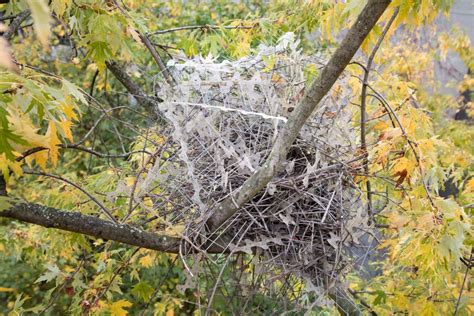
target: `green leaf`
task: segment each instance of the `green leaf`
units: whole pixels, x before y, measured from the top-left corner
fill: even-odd
[[[61,272],[57,266],[58,265],[52,264],[54,265],[48,265],[47,267],[47,271],[36,280],[35,283],[45,282],[49,282],[57,278],[61,273]]]
[[[386,302],[387,296],[384,291],[378,290],[376,292],[377,295],[375,299],[374,300],[374,304],[377,305],[382,304]]]
[[[144,301],[148,301],[154,291],[153,287],[150,286],[147,282],[143,281],[138,283],[133,287],[132,291],[132,294],[138,298],[140,298]]]
[[[84,95],[79,89],[77,86],[67,80],[63,78],[62,77],[63,88],[64,92],[73,96],[78,100],[85,104],[87,104],[87,101]]]
[[[0,130],[0,154],[5,153],[6,157],[10,160],[14,160],[15,156],[13,153],[14,149],[10,142],[22,145],[29,145],[24,139],[17,135],[12,132],[5,123],[4,118],[7,117],[2,115],[2,108],[0,108],[0,125],[1,123]]]

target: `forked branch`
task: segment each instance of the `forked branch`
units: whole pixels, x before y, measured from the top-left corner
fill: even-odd
[[[228,219],[238,211],[245,203],[249,201],[270,182],[273,177],[280,169],[282,164],[285,160],[288,152],[304,124],[324,97],[329,91],[342,72],[349,63],[367,36],[390,3],[390,0],[369,0],[355,22],[346,35],[341,44],[322,71],[319,77],[311,86],[303,98],[292,113],[286,124],[279,133],[269,156],[263,165],[251,176],[246,180],[239,190],[227,198],[217,207],[207,223],[210,231],[215,231]]]

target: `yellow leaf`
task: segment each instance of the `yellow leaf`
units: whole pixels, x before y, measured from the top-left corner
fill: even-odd
[[[474,191],[474,177],[470,179],[466,184],[465,189],[466,194],[467,192],[472,193],[474,192]]]
[[[46,164],[48,157],[48,153],[46,150],[42,150],[42,151],[37,152],[27,157],[27,162],[30,166],[33,160],[35,160],[42,170],[45,171],[46,169]]]
[[[60,17],[62,17],[64,14],[68,6],[69,7],[71,4],[72,0],[53,0],[51,4],[52,7],[54,12]]]
[[[130,177],[126,177],[125,180],[127,186],[131,187],[135,184],[136,178],[132,176],[128,176]]]
[[[61,127],[63,131],[66,138],[72,142],[74,141],[73,138],[71,130],[72,122],[68,120],[62,120],[59,124]]]
[[[51,18],[48,5],[44,0],[27,0],[29,6],[31,10],[31,12],[34,22],[34,26],[36,34],[39,40],[44,47],[47,47],[48,43],[48,38],[50,34],[50,28]]]
[[[382,121],[378,122],[376,125],[375,124],[373,128],[378,131],[381,131],[386,129],[390,127],[389,126],[386,122]]]
[[[16,135],[20,135],[32,147],[48,147],[48,142],[46,137],[37,133],[37,129],[32,123],[28,116],[21,113],[12,109],[8,109],[8,121],[10,126],[12,130]],[[14,143],[15,150],[19,152],[23,152],[24,150],[29,149]]]
[[[111,304],[110,303],[109,310],[110,311],[112,316],[126,316],[128,313],[128,311],[124,309],[124,308],[133,306],[132,305],[132,303],[126,300],[120,300],[116,302]]]
[[[153,200],[149,197],[145,197],[143,203],[146,207],[151,207],[149,208],[153,207]]]
[[[185,228],[185,225],[181,224],[175,224],[169,227],[165,230],[167,234],[173,236],[177,237],[181,236]]]
[[[385,131],[380,137],[381,139],[386,140],[384,139],[388,140],[396,138],[402,135],[402,133],[401,129],[397,127],[398,128],[390,128]]]
[[[66,102],[62,104],[61,109],[68,119],[73,120],[78,120],[77,114],[74,111],[75,107],[73,104],[72,106],[73,102],[71,96],[66,96]]]
[[[395,161],[394,165],[392,169],[392,173],[395,174],[402,171],[406,170],[406,171],[409,177],[413,172],[416,166],[416,161],[410,160],[405,157],[401,157]]]
[[[57,130],[56,126],[54,122],[49,122],[49,126],[46,135],[45,135],[48,139],[48,145],[51,162],[54,167],[57,163],[59,150],[58,151],[58,146],[60,143],[60,141],[57,135]]]
[[[151,255],[147,254],[149,255],[144,256],[139,259],[139,264],[144,267],[147,268],[152,267],[154,263],[154,261]]]
[[[18,175],[22,175],[22,171],[23,171],[19,162],[9,160],[4,152],[0,155],[0,170],[3,175],[4,175],[5,181],[7,181],[8,183],[10,172],[12,169],[14,173]]]
[[[142,41],[140,37],[140,34],[131,26],[127,26],[127,33],[131,35],[132,37],[138,44],[143,45]]]
[[[13,288],[0,287],[0,292],[13,292],[16,290]]]

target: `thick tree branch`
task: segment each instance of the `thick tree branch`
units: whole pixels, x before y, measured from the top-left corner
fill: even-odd
[[[174,84],[175,86],[175,82],[172,76],[167,68],[163,62],[157,51],[150,41],[147,35],[143,35],[141,34],[139,35],[144,44],[150,52],[153,58],[158,65],[163,75],[168,83],[169,84],[173,86]]]
[[[390,0],[369,0],[354,24],[346,35],[341,44],[322,71],[319,78],[312,84],[303,98],[292,113],[283,129],[280,132],[269,156],[265,162],[252,176],[247,179],[239,190],[224,200],[217,208],[214,213],[209,219],[207,223],[208,227],[211,231],[215,231],[228,219],[244,204],[252,198],[268,184],[276,173],[280,170],[282,164],[285,160],[288,152],[303,125],[323,98],[329,91],[335,82],[359,48],[362,43],[390,3]]]
[[[132,226],[124,224],[119,224],[109,221],[75,212],[63,211],[53,208],[36,204],[24,203],[16,204],[7,210],[0,212],[0,216],[14,219],[50,228],[55,228],[68,231],[104,239],[116,241],[130,245],[164,252],[177,253],[179,250],[180,239],[172,237],[158,235],[153,233],[147,232]]]
[[[159,35],[167,33],[180,31],[187,30],[193,30],[197,29],[206,30],[211,30],[232,29],[252,29],[256,27],[260,23],[255,23],[255,25],[250,26],[240,25],[232,26],[212,25],[208,24],[202,25],[191,25],[172,28],[164,30],[160,30],[149,33],[146,35]]]
[[[140,86],[135,83],[125,71],[121,65],[114,61],[110,61],[106,63],[107,67],[113,74],[117,79],[128,91],[131,94],[136,98],[139,104],[143,106],[148,110],[152,111],[157,103],[143,91]]]
[[[3,35],[4,38],[8,41],[10,41],[14,34],[18,31],[20,27],[22,22],[23,22],[30,16],[30,12],[29,10],[25,10],[16,16],[10,24],[7,30]]]

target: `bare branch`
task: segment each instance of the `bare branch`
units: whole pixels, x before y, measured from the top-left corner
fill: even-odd
[[[65,149],[75,149],[81,151],[86,152],[99,158],[109,159],[114,158],[120,158],[127,159],[130,155],[140,153],[144,153],[150,155],[152,154],[147,151],[143,150],[127,152],[120,154],[109,154],[98,152],[92,149],[82,146],[75,144],[59,144],[58,146]],[[28,149],[15,159],[17,162],[21,161],[27,157],[37,152],[45,150],[50,150],[45,147],[33,147],[35,148]]]
[[[164,64],[162,60],[157,51],[150,41],[146,34],[144,35],[140,34],[139,36],[147,48],[150,52],[154,60],[155,60],[169,85],[173,85],[176,83],[175,82],[172,76],[167,68]]]
[[[74,187],[83,193],[91,199],[95,204],[99,206],[102,210],[113,222],[117,222],[117,221],[113,216],[109,210],[98,200],[91,194],[88,192],[83,188],[77,184],[63,177],[47,173],[39,172],[28,171],[24,171],[25,174],[44,176],[59,180],[64,182]]]
[[[136,98],[140,105],[144,106],[148,111],[152,112],[157,102],[147,95],[131,78],[125,71],[121,65],[114,61],[110,61],[106,63],[107,67],[113,74],[117,79],[128,91],[130,93]]]
[[[3,36],[6,40],[10,41],[14,34],[19,30],[22,23],[30,16],[30,12],[29,10],[25,10],[16,16],[10,24],[7,30],[3,35]]]
[[[323,69],[320,76],[311,86],[303,98],[292,113],[285,126],[279,133],[271,152],[269,156],[265,162],[252,176],[247,179],[239,190],[224,200],[216,209],[214,213],[207,222],[209,230],[214,231],[237,211],[243,204],[247,202],[266,186],[273,177],[279,170],[282,164],[285,160],[290,147],[293,143],[302,127],[322,99],[326,95],[359,48],[363,41],[369,33],[390,3],[390,0],[370,0],[366,5],[353,25],[346,35],[340,46]]]
[[[250,26],[246,26],[242,25],[231,26],[213,25],[206,24],[204,25],[193,25],[177,27],[164,30],[160,30],[149,33],[146,35],[159,35],[167,33],[180,31],[187,30],[196,30],[194,29],[208,30],[235,29],[251,29],[255,28],[255,25]]]
[[[361,92],[361,116],[360,120],[361,126],[361,148],[364,153],[364,159],[363,163],[365,172],[368,177],[369,173],[369,165],[367,149],[366,138],[366,133],[367,113],[366,109],[367,89],[370,72],[375,56],[391,26],[395,19],[398,14],[398,7],[394,12],[392,16],[386,25],[382,33],[367,60],[367,64],[364,68],[364,75]],[[368,205],[369,225],[373,218],[373,213],[371,183],[367,178],[366,183]]]

